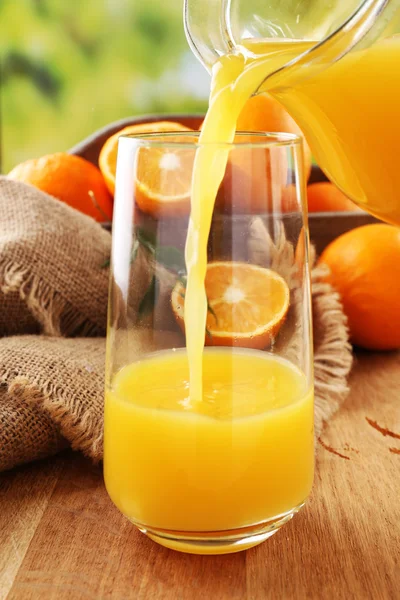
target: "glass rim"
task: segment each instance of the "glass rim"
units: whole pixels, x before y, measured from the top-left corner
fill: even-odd
[[[235,138],[239,137],[247,138],[251,135],[255,141],[245,141],[241,142],[236,139],[232,143],[222,142],[199,142],[198,139],[201,135],[200,131],[180,131],[154,132],[135,134],[122,134],[117,140],[131,140],[141,147],[161,147],[188,148],[195,148],[208,147],[234,149],[237,148],[246,148],[250,149],[261,148],[302,146],[303,138],[296,134],[281,132],[270,132],[240,131],[235,134]],[[188,137],[195,137],[198,141],[179,141],[175,138],[186,138]]]

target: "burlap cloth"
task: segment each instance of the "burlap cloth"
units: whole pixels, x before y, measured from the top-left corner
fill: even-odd
[[[111,235],[91,219],[29,186],[0,177],[0,337],[0,410],[0,471],[25,462],[51,455],[68,445],[98,462],[102,457],[105,338],[107,303],[109,271],[103,266],[110,253]],[[324,424],[337,410],[347,394],[347,378],[353,361],[345,319],[338,296],[321,278],[322,271],[319,267],[312,270],[312,297],[314,328],[315,374],[315,430],[318,437]],[[294,252],[292,245],[286,241],[283,230],[273,244],[260,218],[253,219],[249,230],[252,259],[262,265],[266,259],[262,252],[273,253],[272,266],[291,283]],[[143,259],[134,273],[134,284],[148,286],[149,270]],[[160,266],[163,283],[159,300],[169,311],[170,279]],[[152,349],[148,332],[145,328],[137,333],[137,352]],[[287,353],[299,351],[294,331]]]

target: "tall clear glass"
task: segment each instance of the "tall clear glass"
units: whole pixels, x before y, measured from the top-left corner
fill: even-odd
[[[312,488],[314,462],[312,329],[308,256],[308,233],[301,139],[289,134],[238,134],[232,145],[200,144],[196,132],[121,137],[119,144],[113,234],[106,377],[104,471],[108,493],[117,507],[144,533],[162,545],[185,552],[212,554],[233,552],[254,546],[271,536],[302,507]],[[184,314],[187,273],[184,255],[191,205],[193,171],[197,152],[225,153],[228,161],[213,210],[210,234],[206,239],[207,263],[205,282],[207,310],[201,366],[189,364],[184,333],[197,325],[199,314]],[[202,397],[193,397],[194,369],[200,369]]]

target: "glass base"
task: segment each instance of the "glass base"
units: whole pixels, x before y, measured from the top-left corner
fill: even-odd
[[[159,544],[168,548],[181,552],[194,554],[209,555],[227,554],[249,549],[263,542],[273,535],[299,511],[304,506],[304,502],[293,509],[285,513],[261,523],[251,526],[233,530],[202,533],[179,532],[152,528],[141,525],[133,521],[140,531]]]

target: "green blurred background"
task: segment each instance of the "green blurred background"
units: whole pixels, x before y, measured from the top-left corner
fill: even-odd
[[[205,112],[209,87],[209,75],[192,54],[185,38],[183,24],[183,0],[0,0],[0,172],[7,172],[18,162],[52,152],[66,150],[101,127],[124,117],[149,113]],[[277,18],[270,23],[290,22],[290,15],[302,11],[304,19],[290,24],[295,34],[301,37],[305,32],[295,30],[310,22],[309,15],[313,15],[313,7],[326,6],[319,0],[301,4],[293,0],[270,0],[232,0],[234,6],[238,5],[245,14],[239,14],[241,23],[251,23],[251,17],[264,26],[272,12],[277,11]],[[332,27],[332,5],[348,12],[361,0],[329,0],[329,19],[318,19],[319,27]],[[255,18],[253,12],[264,14],[266,20]],[[398,22],[393,21],[392,32],[399,31]]]
[[[182,0],[0,0],[1,120],[1,172],[7,172],[16,164],[26,159],[51,152],[66,150],[100,127],[118,119],[135,114],[204,111],[206,107],[209,79],[206,72],[191,54],[184,35],[182,19]]]

